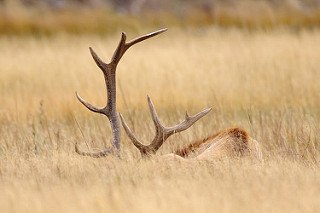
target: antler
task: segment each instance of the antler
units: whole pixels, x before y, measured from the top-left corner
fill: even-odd
[[[166,127],[162,125],[159,119],[153,104],[149,96],[147,96],[148,103],[152,118],[153,121],[155,126],[156,132],[156,134],[151,144],[147,145],[143,145],[136,137],[132,132],[126,123],[122,115],[120,114],[121,121],[126,133],[134,145],[138,148],[140,152],[143,157],[148,156],[152,154],[155,154],[157,151],[162,145],[166,140],[168,138],[172,135],[179,132],[183,131],[189,128],[190,127],[201,118],[208,114],[211,110],[211,108],[206,109],[193,116],[189,116],[186,112],[186,115],[185,120],[178,124],[174,126],[170,127]]]
[[[132,40],[133,41],[126,42],[126,34],[123,32],[120,41],[113,55],[110,63],[104,63],[90,46],[89,50],[97,66],[103,71],[107,92],[107,104],[104,108],[99,108],[92,105],[83,99],[76,93],[78,100],[88,109],[93,112],[102,114],[106,116],[109,120],[111,125],[112,133],[112,140],[111,138],[112,148],[107,148],[101,151],[93,153],[81,151],[76,142],[75,146],[75,150],[78,154],[87,156],[96,157],[102,157],[114,152],[119,153],[120,149],[120,125],[116,109],[116,69],[119,62],[122,57],[127,50],[132,46],[147,39],[155,36],[167,30],[168,29],[162,29],[142,36]]]

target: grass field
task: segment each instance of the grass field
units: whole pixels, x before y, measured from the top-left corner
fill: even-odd
[[[227,160],[219,162],[167,162],[156,158],[152,160],[141,160],[138,152],[123,133],[122,159],[113,158],[93,159],[76,155],[74,151],[74,142],[79,141],[83,150],[87,149],[85,141],[94,149],[109,146],[110,128],[106,118],[89,112],[75,99],[75,90],[89,102],[99,105],[105,104],[105,88],[102,74],[91,58],[87,47],[92,46],[102,58],[109,59],[119,39],[119,33],[110,37],[57,35],[52,37],[0,37],[0,92],[1,96],[0,125],[0,212],[219,212],[316,212],[320,207],[320,175],[319,171],[320,143],[320,30],[289,31],[280,29],[268,32],[254,32],[205,28],[201,30],[170,30],[164,34],[133,47],[125,55],[119,65],[117,74],[118,90],[118,109],[125,117],[138,136],[147,143],[154,135],[152,122],[147,107],[146,94],[151,96],[163,122],[170,125],[182,119],[186,110],[192,114],[212,105],[213,111],[188,130],[170,138],[161,149],[159,154],[168,153],[178,147],[227,127],[239,126],[248,130],[253,137],[260,141],[263,148],[264,160],[260,163],[247,160]],[[129,33],[128,38],[136,36]]]

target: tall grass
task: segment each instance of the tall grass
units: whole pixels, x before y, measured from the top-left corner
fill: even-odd
[[[186,109],[191,114],[213,105],[214,111],[187,131],[174,136],[165,143],[159,154],[169,152],[195,139],[207,136],[221,129],[233,126],[240,126],[248,130],[252,136],[262,143],[265,160],[260,164],[245,160],[229,160],[218,162],[194,162],[190,164],[178,162],[166,162],[156,159],[148,161],[141,160],[138,152],[124,135],[122,159],[109,158],[103,159],[93,159],[79,156],[74,153],[74,142],[79,141],[86,150],[85,141],[92,147],[101,148],[109,145],[110,131],[106,118],[93,114],[82,107],[74,95],[75,89],[87,100],[100,106],[105,103],[105,90],[101,72],[92,61],[87,47],[91,45],[102,58],[109,59],[119,39],[119,35],[106,36],[78,36],[62,35],[51,37],[0,37],[0,91],[1,97],[0,120],[0,212],[56,212],[58,207],[61,212],[164,212],[202,212],[206,211],[237,212],[259,211],[264,212],[315,212],[319,207],[319,180],[320,96],[319,49],[320,39],[318,30],[294,32],[283,30],[268,32],[253,32],[205,28],[201,30],[174,30],[135,46],[126,53],[119,65],[117,74],[118,90],[118,109],[127,119],[139,138],[147,143],[153,136],[153,126],[147,107],[146,94],[151,96],[163,122],[169,125],[182,119]],[[136,35],[129,33],[129,39]],[[83,137],[76,122],[78,121]]]

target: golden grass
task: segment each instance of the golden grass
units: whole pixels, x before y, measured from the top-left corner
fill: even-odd
[[[7,212],[187,212],[210,212],[214,211],[229,212],[315,212],[319,209],[320,189],[319,158],[320,118],[320,71],[319,31],[302,31],[298,33],[282,30],[267,32],[250,32],[236,30],[204,29],[186,31],[174,30],[132,48],[125,55],[118,68],[118,108],[141,139],[148,142],[153,135],[153,128],[145,97],[148,93],[152,98],[164,124],[173,124],[183,117],[185,110],[194,113],[208,106],[214,106],[214,111],[187,131],[169,138],[159,153],[166,153],[195,139],[204,137],[226,127],[239,126],[246,128],[262,145],[265,158],[261,164],[247,160],[228,160],[220,162],[194,162],[190,164],[178,162],[165,162],[158,159],[142,162],[137,151],[123,134],[123,155],[121,160],[110,157],[105,159],[93,159],[75,155],[73,148],[74,141],[80,141],[85,149],[84,140],[88,141],[91,147],[104,147],[109,145],[110,131],[106,118],[88,112],[77,101],[74,94],[75,89],[87,100],[98,105],[105,104],[105,91],[102,75],[89,55],[88,46],[92,46],[101,57],[110,58],[119,38],[119,34],[109,37],[60,35],[55,37],[0,37],[0,91],[1,97],[0,120],[0,212]],[[84,134],[83,138],[75,121],[75,116]]]

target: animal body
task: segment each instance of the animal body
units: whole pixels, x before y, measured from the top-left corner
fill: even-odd
[[[184,159],[208,160],[212,160],[212,161],[224,158],[249,157],[256,159],[262,159],[262,154],[259,142],[252,138],[244,129],[238,128],[230,128],[219,132],[218,132],[206,138],[192,142],[184,148],[177,150],[173,153],[165,155],[163,156],[167,158]],[[194,116],[189,116],[187,113],[184,121],[172,127],[166,127],[162,125],[150,98],[148,96],[148,102],[152,118],[155,125],[156,135],[150,145],[143,145],[132,132],[126,123],[122,115],[120,115],[121,121],[126,133],[132,142],[139,150],[143,158],[144,157],[149,157],[156,154],[157,150],[161,147],[168,137],[175,133],[183,131],[190,127],[197,121],[209,113],[211,108],[202,111]]]

